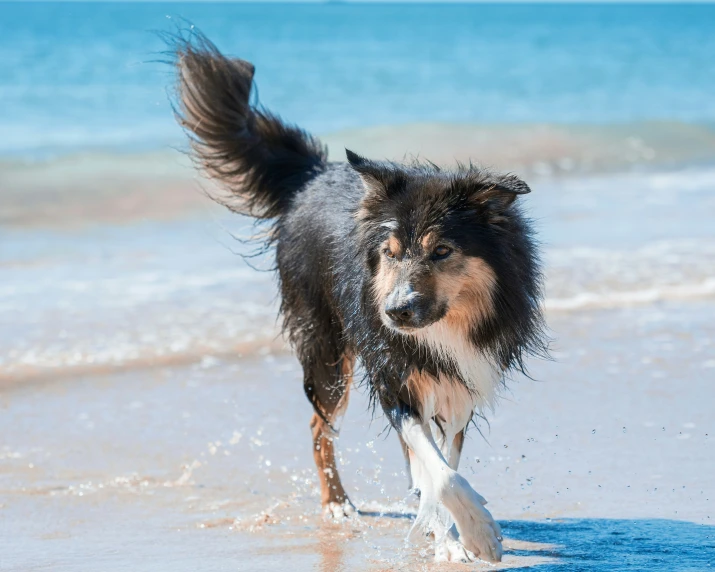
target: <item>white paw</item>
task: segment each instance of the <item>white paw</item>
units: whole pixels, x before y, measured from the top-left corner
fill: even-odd
[[[438,541],[435,546],[435,562],[455,562],[468,563],[477,560],[477,556],[473,553],[465,548],[463,544],[458,539],[458,534],[453,526],[447,535],[442,541]]]
[[[452,524],[451,516],[447,510],[428,489],[421,494],[419,508],[414,523],[408,535],[408,540],[412,542],[418,542],[422,538],[434,534],[435,538],[443,538]]]
[[[487,509],[482,505],[486,503],[483,498],[474,491],[466,480],[456,472],[451,472],[442,491],[442,500],[454,519],[459,533],[460,540],[466,549],[474,553],[477,557],[492,562],[500,562],[502,557],[501,534],[500,528]]]
[[[346,499],[343,503],[335,502],[329,502],[323,509],[324,518],[331,520],[341,520],[355,516],[357,513],[356,509],[349,499]]]

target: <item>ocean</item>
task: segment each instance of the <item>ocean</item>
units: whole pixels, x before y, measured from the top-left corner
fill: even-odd
[[[170,68],[160,63],[166,46],[156,32],[175,32],[197,26],[223,50],[253,62],[257,68],[256,80],[261,103],[308,129],[321,134],[347,129],[420,122],[604,124],[661,121],[711,124],[715,123],[715,36],[712,32],[715,6],[706,4],[621,5],[603,4],[463,4],[237,3],[0,3],[0,113],[0,155],[42,156],[98,148],[117,150],[158,149],[181,142],[166,95],[172,81]]]
[[[312,408],[303,395],[301,368],[281,337],[272,255],[252,256],[257,226],[216,206],[204,194],[214,189],[185,157],[186,141],[171,113],[173,76],[161,34],[202,30],[220,49],[256,63],[256,102],[320,136],[334,160],[343,160],[346,147],[375,159],[417,156],[448,166],[462,160],[519,174],[533,190],[520,199],[538,231],[545,271],[545,308],[552,344],[552,360],[529,360],[529,376],[511,375],[496,407],[467,437],[460,471],[486,499],[505,533],[505,559],[497,569],[702,572],[715,563],[715,489],[713,457],[715,370],[715,4],[394,4],[84,3],[0,3],[0,571],[212,570],[320,572],[437,570],[430,542],[404,543],[418,504],[408,490],[399,444],[379,413],[373,418],[363,386],[355,387],[338,442],[338,465],[349,495],[362,513],[346,523],[323,520],[308,425]]]

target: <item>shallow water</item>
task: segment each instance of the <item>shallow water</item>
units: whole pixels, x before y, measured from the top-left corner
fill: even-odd
[[[0,230],[0,381],[8,383],[143,366],[154,363],[175,364],[195,362],[213,356],[251,355],[283,347],[278,335],[277,302],[271,257],[248,258],[248,263],[265,271],[255,271],[236,254],[251,255],[256,245],[241,242],[261,232],[248,221],[207,211],[179,219],[118,225],[99,225],[60,230],[21,228]],[[537,181],[525,204],[540,231],[546,268],[546,308],[552,312],[570,312],[592,308],[619,308],[671,300],[713,300],[715,296],[715,233],[711,222],[715,216],[714,171],[687,169],[660,173],[642,173]]]

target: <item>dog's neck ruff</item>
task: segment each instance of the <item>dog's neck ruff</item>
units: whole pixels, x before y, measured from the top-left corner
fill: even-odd
[[[471,407],[477,409],[481,412],[485,409],[493,409],[503,374],[500,368],[496,364],[496,360],[479,349],[473,343],[462,331],[456,330],[441,320],[414,333],[415,337],[422,346],[431,351],[440,359],[453,365],[469,391],[474,397]]]

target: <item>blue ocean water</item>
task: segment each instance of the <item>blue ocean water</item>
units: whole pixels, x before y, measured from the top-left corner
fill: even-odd
[[[646,120],[715,121],[715,5],[361,4],[215,4],[199,3],[0,3],[0,154],[33,155],[91,148],[152,149],[180,142],[166,94],[172,79],[169,67],[156,62],[165,46],[154,31],[171,31],[190,22],[206,33],[222,50],[255,62],[261,102],[290,120],[318,133],[363,126],[431,121],[491,123],[615,123]]]

